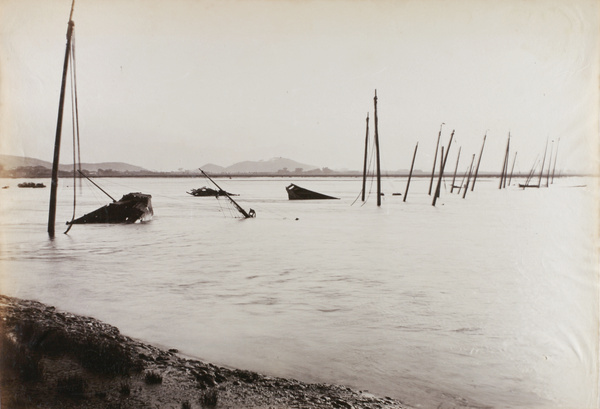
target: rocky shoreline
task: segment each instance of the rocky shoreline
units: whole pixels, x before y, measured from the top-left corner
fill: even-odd
[[[271,377],[244,370],[230,369],[186,358],[173,349],[167,351],[122,335],[117,328],[92,318],[67,313],[35,301],[25,300],[0,295],[0,405],[4,408],[109,408],[174,408],[255,408],[259,409],[276,408],[409,408],[397,399],[376,397],[368,393],[337,385],[304,383],[296,380]]]

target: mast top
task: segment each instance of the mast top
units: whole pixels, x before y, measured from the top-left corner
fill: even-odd
[[[70,12],[69,21],[71,24],[73,15],[74,10],[75,0],[73,0],[72,3],[71,9]]]

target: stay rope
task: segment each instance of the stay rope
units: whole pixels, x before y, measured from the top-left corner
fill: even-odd
[[[73,212],[71,220],[64,234],[67,234],[71,228],[75,219],[76,212],[77,178],[77,168],[81,169],[80,141],[79,132],[78,105],[77,92],[76,67],[75,44],[75,32],[73,28],[70,57],[71,91],[72,128],[73,138]]]

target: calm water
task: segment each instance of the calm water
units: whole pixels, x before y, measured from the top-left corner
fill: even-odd
[[[133,190],[153,194],[154,220],[136,225],[74,226],[68,235],[62,234],[63,222],[71,218],[73,196],[69,180],[60,181],[57,238],[49,240],[46,231],[49,189],[17,189],[18,180],[1,180],[0,203],[2,293],[42,301],[67,311],[93,316],[119,327],[124,334],[167,347],[215,363],[313,382],[341,383],[425,408],[486,405],[496,408],[596,408],[598,288],[594,214],[596,180],[560,179],[548,189],[497,189],[497,181],[481,179],[465,200],[444,190],[437,207],[431,207],[427,179],[413,180],[406,204],[391,192],[405,192],[405,178],[383,180],[384,204],[378,209],[373,194],[363,207],[359,201],[351,206],[360,189],[360,179],[218,179],[217,183],[230,192],[239,193],[239,203],[258,212],[255,220],[234,219],[226,199],[189,197],[185,191],[208,184],[204,179],[98,179],[102,186],[117,198]],[[342,199],[333,201],[288,202],[285,188],[290,182]],[[109,202],[102,194],[87,187],[77,199],[78,216]]]

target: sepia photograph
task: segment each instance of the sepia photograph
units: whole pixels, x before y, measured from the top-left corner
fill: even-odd
[[[600,2],[594,0],[59,0],[0,0],[0,408],[339,409],[594,409],[599,407],[600,253]]]

